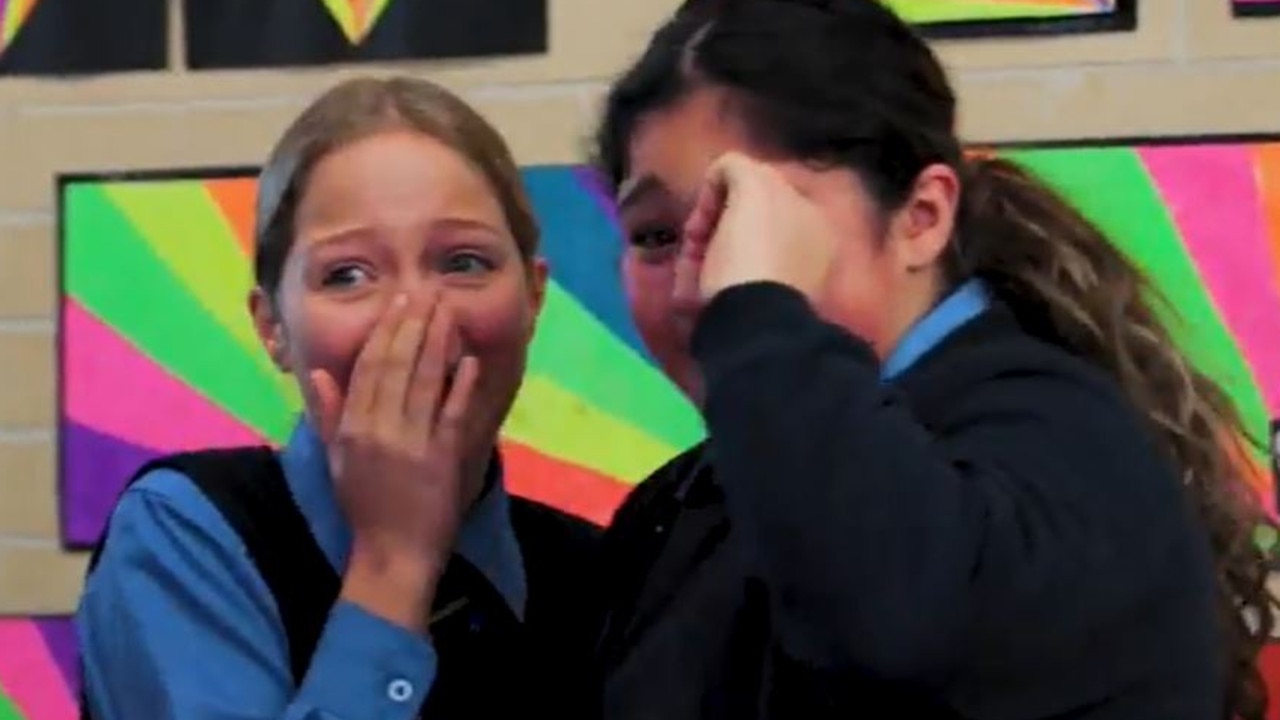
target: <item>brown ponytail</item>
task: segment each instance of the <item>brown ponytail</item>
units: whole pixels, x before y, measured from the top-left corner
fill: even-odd
[[[1217,565],[1220,600],[1227,634],[1224,642],[1229,684],[1225,718],[1264,720],[1268,697],[1256,660],[1272,629],[1275,600],[1265,585],[1269,564],[1254,539],[1255,530],[1269,521],[1247,479],[1250,436],[1231,400],[1214,381],[1191,365],[1155,312],[1155,303],[1164,302],[1142,274],[1097,227],[1052,190],[1012,162],[984,155],[971,158],[966,164],[958,250],[948,269],[953,276],[972,275],[982,277],[1030,330],[1055,341],[1111,373],[1135,405],[1142,409],[1184,473],[1185,492],[1208,531]]]

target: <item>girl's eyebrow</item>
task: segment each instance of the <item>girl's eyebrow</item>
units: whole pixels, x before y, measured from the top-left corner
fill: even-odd
[[[500,236],[505,233],[501,228],[482,220],[466,217],[448,217],[435,220],[430,225],[429,230],[477,230],[489,235]]]
[[[647,197],[660,193],[668,193],[665,184],[653,174],[646,173],[639,176],[629,178],[623,181],[618,190],[616,203],[619,211],[632,207],[642,201]]]
[[[312,250],[332,245],[368,240],[377,233],[373,227],[366,225],[351,225],[330,230],[326,230],[310,235],[306,244]],[[478,231],[488,236],[500,237],[506,234],[502,229],[489,222],[475,218],[458,216],[441,218],[432,221],[426,228],[427,232],[446,231]]]
[[[363,225],[356,225],[338,228],[334,230],[327,230],[310,236],[306,244],[310,250],[331,245],[346,243],[368,239],[373,233],[373,228]]]

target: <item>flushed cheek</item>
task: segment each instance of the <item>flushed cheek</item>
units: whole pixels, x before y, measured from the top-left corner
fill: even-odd
[[[519,381],[524,368],[524,361],[531,326],[530,311],[524,304],[494,303],[483,305],[461,306],[457,310],[457,319],[463,351],[478,358],[481,370],[480,387],[486,394],[503,394]]]
[[[528,321],[523,312],[513,312],[510,308],[460,308],[458,320],[463,350],[478,360],[480,373],[472,398],[465,431],[468,455],[487,452],[505,419],[517,392],[524,373],[528,341]]]
[[[348,306],[339,312],[337,308],[321,308],[306,313],[304,321],[298,325],[292,334],[291,343],[298,343],[296,369],[308,373],[315,370],[323,370],[330,374],[342,389],[348,387],[355,363],[377,322],[378,314],[376,307],[367,311],[357,307]]]
[[[656,265],[641,262],[629,254],[623,265],[623,283],[628,302],[638,329],[648,343],[651,337],[656,341],[669,332],[674,306],[672,299],[674,272],[670,263]]]
[[[693,396],[698,393],[697,371],[689,351],[689,343],[695,318],[679,311],[672,299],[674,272],[671,264],[647,264],[629,258],[623,265],[624,286],[634,322],[643,342],[658,362],[664,372],[686,392]]]

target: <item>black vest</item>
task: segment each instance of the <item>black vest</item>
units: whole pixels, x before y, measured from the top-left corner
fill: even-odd
[[[420,715],[436,720],[452,718],[509,717],[533,712],[570,720],[589,716],[593,703],[590,651],[598,627],[593,575],[599,528],[534,501],[511,497],[511,521],[522,552],[527,578],[527,598],[524,621],[519,621],[493,586],[461,556],[455,555],[440,582],[430,634],[439,659],[436,677]],[[316,542],[287,485],[275,451],[265,446],[185,453],[158,459],[138,470],[129,484],[160,467],[177,471],[190,478],[239,535],[275,601],[288,639],[294,686],[301,684],[342,582]],[[109,537],[105,531],[88,564],[91,574]],[[81,700],[81,720],[92,720],[85,700]]]

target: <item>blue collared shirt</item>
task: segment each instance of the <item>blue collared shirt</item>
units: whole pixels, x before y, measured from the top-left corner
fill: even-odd
[[[436,674],[437,658],[428,640],[341,600],[334,606],[302,686],[296,688],[291,674],[287,639],[271,594],[235,532],[194,485],[177,472],[163,470],[150,473],[126,491],[112,516],[110,540],[87,584],[75,619],[82,646],[85,679],[98,720],[178,719],[183,720],[409,720],[416,716]],[[340,574],[345,568],[352,536],[336,501],[322,443],[307,422],[301,422],[280,456],[287,482],[322,551]],[[498,482],[473,507],[461,531],[456,549],[491,581],[518,616],[523,614],[526,589],[523,562],[509,517],[509,497]]]
[[[957,329],[986,310],[990,303],[988,290],[980,280],[970,279],[954,290],[929,312],[917,321],[904,335],[882,364],[881,376],[887,381],[904,372],[930,350]]]

